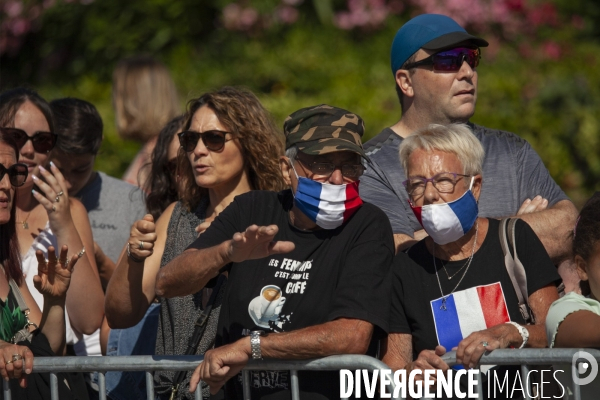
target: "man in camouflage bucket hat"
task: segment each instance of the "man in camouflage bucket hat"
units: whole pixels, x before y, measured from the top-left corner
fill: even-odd
[[[364,122],[359,116],[346,110],[322,104],[318,106],[304,108],[287,117],[284,123],[284,132],[286,136],[286,150],[295,144],[299,151],[309,155],[317,155],[341,151],[352,151],[367,159],[362,146],[362,136],[364,132]]]
[[[215,349],[208,351],[192,377],[190,391],[201,379],[209,384],[213,393],[225,384],[225,399],[243,399],[240,371],[251,358],[306,359],[339,354],[375,354],[376,342],[387,330],[390,303],[380,301],[391,296],[390,267],[394,252],[392,229],[388,219],[380,209],[359,199],[357,190],[359,177],[364,173],[360,157],[365,157],[361,142],[364,126],[361,118],[351,112],[326,105],[320,105],[302,109],[290,115],[285,121],[286,153],[280,160],[282,175],[291,188],[282,192],[252,191],[237,197],[184,253],[162,269],[157,278],[157,291],[164,295],[193,293],[225,270],[230,272],[220,316]],[[288,371],[250,371],[251,398],[290,399],[290,377]],[[301,399],[340,399],[339,372],[307,372],[299,372]]]

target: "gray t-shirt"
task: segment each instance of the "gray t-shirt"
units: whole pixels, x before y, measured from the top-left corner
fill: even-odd
[[[532,199],[539,194],[549,201],[549,207],[568,198],[552,178],[540,158],[527,141],[512,133],[469,124],[475,135],[481,142],[485,152],[482,191],[479,200],[479,216],[494,218],[515,215],[521,205],[527,198]],[[361,198],[381,208],[389,218],[394,232],[413,236],[414,232],[422,229],[410,207],[407,193],[402,183],[406,178],[399,157],[399,147],[403,139],[388,127],[379,134],[364,144],[364,148],[372,163],[366,163],[366,173],[361,177],[359,189]]]
[[[110,259],[116,263],[125,244],[129,237],[131,227],[135,221],[140,219],[146,214],[144,192],[135,186],[118,179],[109,176],[99,171],[95,179],[83,188],[76,196],[83,204],[87,210],[94,239]]]

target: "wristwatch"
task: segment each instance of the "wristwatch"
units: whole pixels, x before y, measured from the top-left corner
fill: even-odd
[[[508,322],[508,324],[510,324],[516,327],[518,331],[522,338],[522,343],[519,349],[522,349],[527,344],[529,337],[529,333],[527,329],[519,324],[513,321]]]
[[[255,359],[262,359],[262,356],[260,344],[260,337],[262,336],[266,336],[267,334],[265,331],[261,330],[254,330],[256,331],[251,331],[250,335],[250,339],[252,358]]]

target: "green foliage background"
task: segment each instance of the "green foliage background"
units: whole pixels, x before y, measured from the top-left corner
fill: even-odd
[[[389,49],[395,32],[416,10],[409,8],[399,15],[390,15],[377,30],[341,30],[331,25],[328,14],[346,2],[305,2],[298,7],[299,19],[290,26],[273,20],[243,32],[226,30],[221,23],[222,10],[230,2],[223,0],[199,1],[185,0],[97,0],[90,4],[60,2],[43,12],[38,30],[29,34],[17,55],[4,54],[0,59],[1,89],[26,84],[35,87],[47,99],[70,96],[86,99],[97,106],[105,122],[105,138],[96,167],[114,176],[120,176],[139,148],[139,143],[122,141],[116,134],[111,101],[111,73],[119,58],[141,53],[151,54],[165,62],[171,70],[182,99],[182,112],[186,101],[208,90],[225,85],[244,85],[255,92],[281,125],[288,114],[302,107],[326,103],[349,109],[363,116],[367,126],[366,140],[398,120],[400,113],[389,63]],[[489,49],[485,49],[479,69],[479,99],[474,122],[491,127],[512,131],[527,139],[538,152],[555,179],[579,206],[594,191],[600,189],[600,72],[600,17],[600,6],[595,1],[575,0],[554,2],[565,23],[558,27],[540,29],[533,35],[493,41]],[[280,5],[278,0],[249,1],[263,16]],[[543,54],[543,44],[550,39],[559,45],[562,53],[555,59]],[[583,15],[583,28],[576,28],[569,21],[574,14]]]

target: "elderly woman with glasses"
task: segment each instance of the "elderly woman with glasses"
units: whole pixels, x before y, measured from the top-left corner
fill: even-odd
[[[181,191],[180,201],[171,204],[156,221],[149,214],[133,225],[128,242],[107,289],[106,298],[106,315],[111,328],[127,328],[140,321],[148,308],[156,300],[155,285],[158,270],[185,250],[233,200],[238,195],[253,190],[281,190],[285,185],[279,169],[279,158],[283,153],[283,142],[268,113],[253,93],[237,88],[225,87],[190,101],[183,128],[179,136],[180,146],[177,169]],[[208,301],[210,290],[204,289],[192,295],[170,299],[160,298],[161,307],[155,354],[185,355],[188,342],[194,331],[194,324]],[[194,354],[203,354],[212,344],[216,330],[221,295],[219,295],[210,314],[207,329]],[[155,373],[156,392],[167,399],[176,383],[175,372],[163,371]],[[175,398],[194,398],[187,389],[191,370],[181,382]]]
[[[526,310],[530,311],[535,321],[529,325],[519,306],[519,298],[506,266],[499,230],[500,220],[479,217],[477,203],[483,188],[482,166],[484,151],[479,141],[465,124],[430,125],[406,138],[400,146],[400,158],[407,176],[404,184],[410,200],[408,204],[427,233],[427,237],[396,257],[392,313],[390,321],[390,334],[383,344],[383,361],[396,370],[435,369],[447,371],[449,367],[440,357],[447,351],[456,350],[456,362],[467,368],[476,368],[484,352],[502,348],[546,347],[547,342],[544,331],[544,322],[550,305],[558,296],[556,287],[559,277],[554,266],[540,241],[529,226],[520,220],[516,220],[514,242],[516,253],[524,268],[528,296]],[[506,371],[516,371],[517,367],[495,370],[501,382]]]
[[[79,261],[73,275],[66,299],[67,325],[67,342],[71,344],[77,342],[77,337],[81,334],[90,334],[100,327],[103,316],[103,294],[93,254],[94,247],[91,228],[85,207],[78,201],[69,196],[66,182],[59,169],[50,162],[50,154],[56,143],[57,137],[54,131],[54,121],[52,112],[47,102],[33,90],[22,88],[16,88],[0,93],[0,128],[4,134],[12,137],[18,148],[18,162],[27,165],[28,174],[24,184],[15,190],[18,194],[15,206],[16,226],[23,273],[26,283],[41,310],[44,306],[44,297],[34,289],[34,279],[38,265],[35,252],[40,249],[47,258],[51,248],[58,249],[58,243],[67,245],[70,251],[79,255]]]

